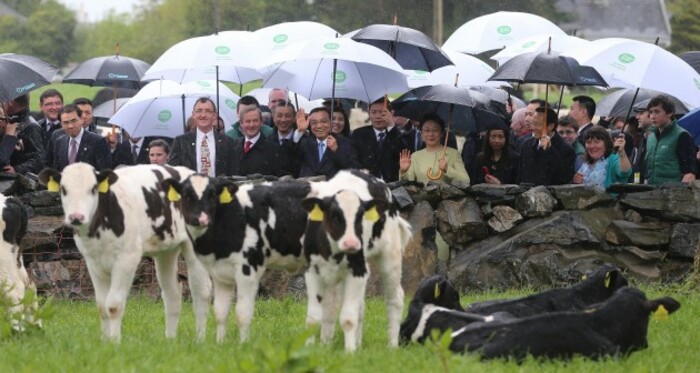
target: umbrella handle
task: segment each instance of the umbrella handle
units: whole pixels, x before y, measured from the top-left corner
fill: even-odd
[[[438,172],[437,176],[433,175],[433,167],[429,167],[426,173],[427,178],[434,181],[441,179],[443,172],[442,170],[438,168]]]

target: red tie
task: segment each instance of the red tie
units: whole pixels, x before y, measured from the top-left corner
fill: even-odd
[[[244,154],[247,154],[252,146],[252,142],[250,141],[246,141],[245,143],[244,150]]]

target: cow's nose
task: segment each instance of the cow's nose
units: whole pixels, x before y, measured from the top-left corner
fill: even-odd
[[[84,215],[79,213],[71,213],[73,214],[69,214],[69,218],[68,220],[70,221],[71,225],[75,225],[77,226],[83,224],[83,223],[85,219]]]
[[[358,239],[353,237],[349,237],[345,239],[344,239],[341,244],[341,249],[344,251],[351,252],[355,252],[359,250],[360,250],[360,243]]]
[[[201,212],[199,218],[198,216],[198,221],[201,227],[202,226],[208,226],[209,224],[209,218],[207,214],[203,212]]]

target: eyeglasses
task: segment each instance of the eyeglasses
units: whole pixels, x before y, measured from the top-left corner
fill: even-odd
[[[204,114],[202,113],[210,114],[214,113],[214,110],[208,109],[198,109],[194,111],[196,115],[197,114]]]
[[[561,130],[556,132],[560,135],[568,135],[573,134],[576,132],[573,130]]]

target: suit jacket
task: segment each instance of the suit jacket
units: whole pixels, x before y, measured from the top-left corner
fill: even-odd
[[[290,174],[287,170],[286,161],[280,154],[282,149],[278,143],[267,138],[261,134],[259,138],[246,155],[244,149],[246,140],[245,137],[240,138],[235,141],[233,147],[233,161],[232,174],[237,175],[244,176],[252,174],[257,174],[281,176],[285,174]]]
[[[44,152],[42,132],[41,128],[35,123],[27,121],[20,123],[17,128],[17,136],[4,135],[0,136],[0,169],[6,165],[10,165],[14,168],[16,173],[23,174],[30,172],[35,174],[40,172],[44,167]]]
[[[523,144],[518,173],[518,182],[523,183],[537,185],[558,185],[571,183],[574,175],[574,165],[576,156],[572,147],[567,143],[555,132],[551,137],[551,146],[546,150],[538,148],[539,140],[532,137]]]
[[[60,123],[56,125],[54,125],[48,132],[46,129],[46,124],[47,120],[48,119],[44,118],[37,122],[42,131],[42,137],[43,147],[44,149],[48,149],[52,137],[51,137],[54,132],[58,130],[62,130],[62,127]]]
[[[76,162],[82,162],[91,164],[96,170],[111,169],[111,159],[109,147],[106,139],[94,133],[83,131],[82,137],[76,157]],[[47,166],[55,169],[61,171],[69,164],[68,155],[70,140],[71,139],[68,135],[64,134],[57,138],[52,149],[52,153],[47,156]]]
[[[416,149],[416,133],[418,129],[414,128],[410,130],[401,134],[402,140],[409,150],[412,153],[425,148],[425,143],[420,140],[420,146]],[[448,135],[448,139],[447,146],[458,150],[456,139],[456,137],[452,131]]]
[[[398,181],[399,177],[399,158],[401,150],[408,148],[401,137],[397,127],[392,128],[387,134],[384,140],[384,144],[380,149],[374,129],[371,125],[354,130],[352,134],[352,144],[358,157],[360,168],[369,170],[371,174],[382,179],[386,182]]]
[[[309,137],[309,135],[305,133],[301,138],[297,144],[292,140],[285,141],[281,145],[278,132],[276,130],[267,138],[271,141],[280,144],[280,155],[286,162],[286,174],[292,175],[294,178],[299,177],[301,166],[301,151],[300,144],[303,139]]]
[[[168,164],[175,166],[183,166],[196,171],[197,169],[196,148],[196,131],[192,131],[179,136],[174,139]],[[216,144],[216,150],[215,168],[216,176],[228,176],[233,174],[233,141],[226,136],[214,131],[214,136]]]
[[[595,126],[592,122],[588,122],[590,123],[584,125],[581,129],[577,137],[577,142],[578,140],[585,148],[585,136],[588,131],[589,130]]]
[[[343,136],[334,136],[338,146],[337,150],[334,152],[327,148],[323,155],[322,159],[319,160],[318,151],[318,143],[316,138],[310,136],[300,140],[301,158],[301,162],[300,177],[324,175],[328,178],[333,177],[339,170],[348,169],[359,168],[359,164],[355,150],[352,145],[351,141]]]

